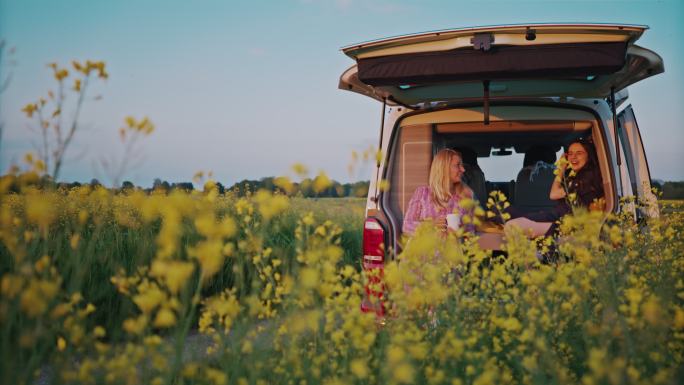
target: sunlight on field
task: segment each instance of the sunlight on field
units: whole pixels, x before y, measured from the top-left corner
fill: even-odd
[[[683,378],[684,338],[684,263],[681,233],[684,229],[684,203],[675,201],[662,202],[662,217],[642,226],[622,217],[609,217],[600,235],[587,230],[600,227],[603,218],[582,212],[564,223],[565,244],[558,246],[561,257],[556,265],[541,265],[536,258],[536,245],[522,236],[510,235],[506,259],[479,249],[473,237],[463,233],[442,238],[431,227],[423,227],[396,261],[388,262],[384,274],[386,318],[359,311],[365,280],[360,268],[364,199],[303,199],[260,191],[245,198],[219,194],[210,182],[204,192],[115,192],[102,188],[81,187],[67,191],[43,191],[27,185],[28,176],[4,176],[0,185],[0,323],[2,332],[0,373],[3,384],[30,383],[37,377],[54,384],[333,384],[370,383],[491,384],[510,383],[539,384],[673,384]],[[187,346],[199,334],[207,342],[199,350]]]

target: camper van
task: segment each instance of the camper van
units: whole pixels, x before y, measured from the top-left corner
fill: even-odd
[[[377,100],[382,109],[379,131],[379,147],[383,154],[372,173],[366,206],[362,263],[365,270],[380,269],[401,250],[403,216],[416,187],[427,185],[431,160],[441,148],[457,148],[461,153],[465,173],[463,179],[482,202],[494,189],[503,192],[513,204],[533,210],[553,205],[548,196],[553,177],[552,166],[531,171],[532,166],[544,162],[551,164],[563,153],[563,148],[575,140],[589,138],[595,147],[606,201],[605,211],[618,211],[620,197],[635,196],[646,202],[654,202],[647,159],[633,107],[628,103],[628,86],[665,71],[659,54],[635,44],[648,27],[637,25],[598,24],[535,24],[468,28],[413,34],[355,44],[342,48],[343,53],[356,62],[340,76],[339,88]],[[657,204],[633,210],[634,218],[658,215]],[[388,181],[389,189],[380,189],[381,181]],[[510,175],[501,176],[501,169],[510,169]],[[367,300],[363,306],[370,311],[372,306]]]

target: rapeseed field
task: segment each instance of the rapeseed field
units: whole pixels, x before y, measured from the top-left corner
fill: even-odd
[[[359,311],[368,278],[360,265],[364,200],[309,200],[259,190],[245,197],[219,193],[210,180],[202,192],[116,192],[103,188],[80,187],[69,190],[37,189],[32,173],[2,176],[0,192],[0,382],[4,384],[283,384],[294,385],[315,384],[681,384],[684,380],[684,241],[684,203],[662,201],[660,218],[635,222],[629,215],[578,212],[563,222],[563,239],[556,244],[531,240],[518,233],[507,234],[506,256],[480,250],[475,237],[464,232],[442,236],[433,228],[423,226],[395,260],[386,262],[383,278],[385,317]],[[554,252],[552,264],[540,264],[539,254]]]

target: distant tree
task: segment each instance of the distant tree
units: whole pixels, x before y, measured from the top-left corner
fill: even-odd
[[[339,182],[334,182],[334,184],[333,184],[336,195],[336,196],[340,197],[344,197],[348,195],[345,194],[345,190],[344,185],[337,183]]]
[[[225,189],[224,185],[219,182],[216,182],[216,187],[219,194],[222,195],[225,193]]]
[[[273,177],[266,177],[260,179],[257,190],[258,189],[264,189],[270,191],[275,191],[276,186],[275,186]]]
[[[97,178],[93,178],[92,180],[91,178],[90,185],[92,187],[98,187],[103,186]]]
[[[131,191],[135,189],[135,185],[131,182],[129,181],[124,181],[121,186],[121,190],[126,192]]]
[[[657,189],[662,192],[663,188],[664,181],[658,179],[654,179],[652,180],[651,181],[651,185],[652,187]]]
[[[258,190],[260,183],[259,181],[251,180],[242,180],[234,185],[230,190],[236,192],[238,196],[246,196]]]
[[[665,199],[684,199],[684,182],[664,182],[662,189],[663,195],[661,196]]]
[[[55,189],[58,187],[53,178],[49,175],[43,175],[36,181],[35,185],[39,188],[42,189],[51,189],[49,190]]]
[[[167,192],[171,189],[170,185],[167,181],[163,181],[159,178],[155,178],[153,184],[152,188],[153,192],[155,190]]]
[[[299,185],[300,189],[300,191],[303,197],[314,197],[315,193],[313,189],[313,184],[311,179],[309,178],[304,178]]]
[[[293,183],[289,195],[293,196],[310,198],[313,197],[342,197],[357,196],[366,197],[368,190],[369,181],[364,181],[342,184],[336,181],[332,181],[331,186],[317,193],[314,191],[313,180],[309,178],[306,178],[299,183]],[[266,177],[259,180],[244,180],[234,183],[228,190],[239,196],[244,196],[260,189],[265,189],[272,192],[281,191],[281,189],[275,185],[273,177]]]
[[[350,192],[349,196],[362,197],[363,197],[367,196],[369,187],[369,181],[360,181],[354,183],[350,185]]]
[[[178,183],[174,183],[171,185],[171,189],[175,190],[179,190],[187,192],[190,192],[194,190],[194,186],[192,182],[180,182]]]

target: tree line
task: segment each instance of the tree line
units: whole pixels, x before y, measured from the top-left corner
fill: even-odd
[[[664,182],[660,181],[653,181],[652,186],[658,189],[662,194],[661,199],[673,199],[677,200],[684,199],[684,181],[668,181]]]
[[[314,180],[307,178],[299,182],[293,182],[289,192],[290,195],[309,198],[336,197],[367,197],[369,181],[361,181],[350,183],[341,183],[334,180],[330,181],[329,186],[317,192],[314,188]],[[235,183],[227,187],[219,182],[215,182],[215,186],[220,194],[230,193],[242,197],[263,189],[272,192],[284,192],[274,183],[275,177],[267,177],[256,180],[250,180],[246,179]],[[88,183],[72,182],[54,182],[50,176],[46,175],[29,180],[25,180],[21,184],[17,178],[7,184],[8,191],[19,192],[20,186],[29,184],[42,189],[70,189],[87,185],[92,187],[103,186],[101,182],[95,178]],[[188,192],[204,189],[203,185],[198,184],[197,189],[193,182],[180,182],[172,183],[156,178],[151,188],[142,188],[135,185],[130,181],[124,181],[119,188],[112,189],[121,192],[127,192],[138,190],[148,193],[155,191],[171,192],[177,190]]]
[[[292,186],[291,195],[306,197],[366,197],[369,186],[369,181],[361,181],[350,183],[342,183],[332,180],[329,187],[317,192],[313,189],[313,179],[307,178],[299,182],[293,182]],[[261,189],[267,190],[272,192],[281,191],[275,183],[275,177],[267,177],[256,180],[245,179],[235,183],[228,187],[219,182],[215,182],[219,193],[231,192],[239,196],[245,196]],[[169,183],[158,178],[155,179],[151,188],[139,188],[129,181],[124,181],[118,190],[122,191],[141,190],[147,192],[155,190],[162,190],[168,192],[175,190],[191,191],[195,190],[195,185],[191,182]],[[660,192],[661,199],[669,199],[680,200],[684,199],[684,181],[666,181],[654,180],[651,185]],[[56,184],[48,175],[35,179],[31,184],[43,188],[63,188],[68,189],[84,185],[97,186],[103,185],[95,178],[88,183],[73,182],[69,183],[61,182]],[[19,186],[10,182],[9,191],[19,190]]]
[[[332,179],[329,187],[317,192],[314,188],[314,181],[310,178],[306,178],[299,182],[293,182],[290,194],[295,196],[299,196],[308,198],[317,197],[366,197],[368,192],[369,185],[369,181],[361,181],[349,183],[341,183]],[[257,180],[253,180],[245,179],[227,187],[220,182],[216,182],[216,188],[220,194],[231,192],[240,197],[248,195],[259,190],[266,190],[271,192],[282,191],[275,183],[275,177],[265,177]],[[147,190],[163,190],[167,191],[176,190],[191,191],[195,189],[192,182],[169,183],[158,178],[154,180],[152,188]],[[122,183],[122,189],[132,189],[136,188],[131,181],[126,181]]]
[[[369,181],[361,181],[350,183],[340,183],[333,180],[330,186],[318,193],[314,191],[313,182],[309,177],[298,183],[293,183],[293,190],[292,195],[299,195],[303,197],[366,197],[369,186]],[[217,187],[220,193],[231,191],[239,196],[244,196],[252,192],[263,189],[273,192],[280,190],[274,183],[274,177],[266,177],[258,180],[244,180],[235,183],[231,186],[227,188],[222,184],[217,182]],[[661,198],[679,200],[684,199],[684,181],[656,181],[652,181],[652,186],[662,193]],[[158,189],[162,189],[168,191],[175,190],[194,191],[194,186],[192,182],[170,183],[155,179],[151,190]],[[132,189],[136,187],[129,180],[122,184],[122,189]],[[97,180],[93,180],[98,184]]]

